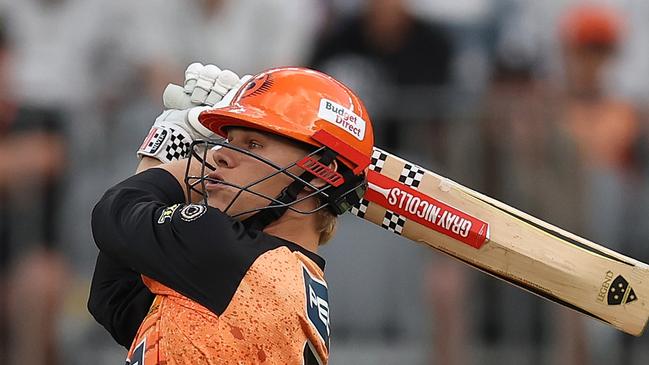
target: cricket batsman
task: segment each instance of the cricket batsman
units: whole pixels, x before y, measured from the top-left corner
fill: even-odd
[[[139,150],[140,161],[137,174],[108,189],[92,212],[92,233],[99,252],[87,308],[121,345],[129,348],[126,364],[328,364],[330,335],[328,293],[323,271],[325,262],[317,253],[319,246],[327,242],[333,234],[337,217],[359,201],[366,190],[366,172],[373,149],[373,128],[363,103],[350,89],[326,74],[303,68],[277,68],[239,79],[235,74],[212,65],[193,64],[187,69],[184,87],[170,85],[165,93],[166,110],[157,118]]]

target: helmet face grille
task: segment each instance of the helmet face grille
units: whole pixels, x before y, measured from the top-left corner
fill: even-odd
[[[363,176],[354,176],[348,168],[341,174],[331,169],[320,161],[318,155],[335,154],[331,151],[327,152],[327,147],[322,147],[315,149],[300,160],[283,167],[249,151],[230,144],[226,140],[213,141],[197,140],[192,143],[191,153],[188,161],[184,180],[187,187],[188,201],[192,201],[191,196],[193,192],[202,197],[203,204],[208,206],[208,194],[206,188],[206,182],[221,184],[233,187],[239,191],[222,211],[234,218],[244,218],[265,210],[275,210],[280,212],[277,217],[281,216],[287,209],[302,214],[311,214],[325,208],[337,214],[342,214],[346,209],[342,210],[342,205],[348,206],[351,200],[357,200],[355,193],[359,187],[365,184]],[[215,147],[229,149],[245,155],[272,167],[276,171],[244,185],[238,185],[222,180],[209,177],[209,173],[217,168],[208,162],[208,152]],[[278,174],[283,174],[292,178],[293,182],[287,188],[295,185],[299,192],[303,189],[308,192],[299,198],[295,192],[294,196],[289,202],[282,198],[282,193],[279,197],[265,195],[254,190],[255,186],[264,182]],[[269,205],[253,207],[231,215],[229,211],[244,191],[267,200]],[[318,203],[315,208],[308,210],[298,209],[295,204],[316,196]],[[295,166],[301,167],[307,172],[298,176],[288,170]],[[314,177],[319,177],[327,183],[322,186],[316,186],[311,181]],[[200,170],[198,174],[192,173],[191,166],[195,166],[200,163]]]

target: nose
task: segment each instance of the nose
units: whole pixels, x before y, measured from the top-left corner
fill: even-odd
[[[223,168],[232,168],[235,164],[235,158],[233,155],[233,151],[227,148],[221,146],[217,146],[210,151],[212,160],[218,167]]]

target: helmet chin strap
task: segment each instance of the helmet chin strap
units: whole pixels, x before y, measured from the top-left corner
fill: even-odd
[[[288,209],[290,203],[295,202],[299,194],[307,186],[303,181],[308,183],[316,177],[312,173],[305,171],[298,177],[302,180],[296,180],[289,184],[279,195],[276,199],[286,205],[261,210],[243,221],[244,226],[247,228],[261,231],[273,222],[279,219]],[[319,160],[322,164],[329,165],[334,159],[336,155],[333,151],[326,149]],[[276,205],[276,202],[270,202],[269,207]]]

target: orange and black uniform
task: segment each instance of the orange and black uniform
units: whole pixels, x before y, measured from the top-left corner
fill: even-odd
[[[151,169],[132,177],[108,190],[93,210],[92,223],[93,234],[100,252],[95,271],[88,306],[95,319],[104,326],[121,345],[130,346],[127,364],[327,364],[329,348],[329,314],[327,288],[323,277],[324,259],[296,244],[257,231],[246,229],[242,223],[211,207],[179,204],[183,199],[183,192],[176,179],[163,169]]]

